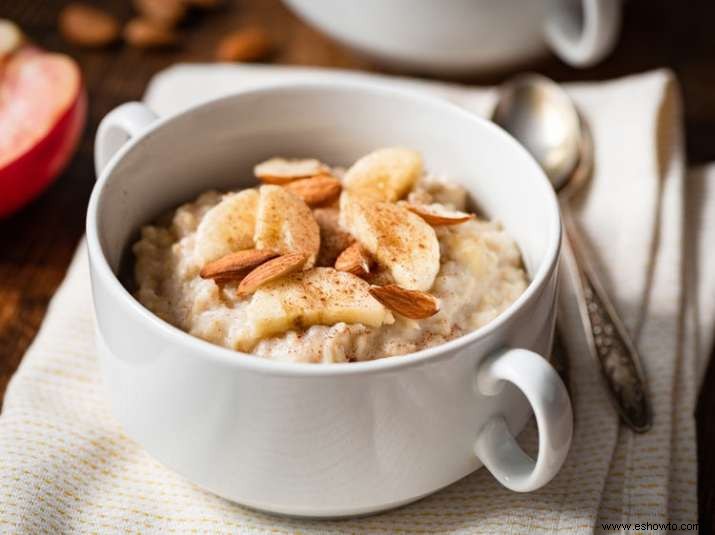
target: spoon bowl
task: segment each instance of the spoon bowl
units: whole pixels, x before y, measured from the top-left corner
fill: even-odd
[[[542,76],[534,74],[525,74],[512,79],[501,87],[499,101],[493,113],[493,121],[512,134],[531,154],[544,170],[555,189],[560,190],[567,184],[580,160],[584,136],[582,127],[577,110],[568,96],[557,84]]]

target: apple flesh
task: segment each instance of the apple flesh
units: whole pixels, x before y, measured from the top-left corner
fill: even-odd
[[[86,120],[87,102],[78,66],[72,59],[64,55],[45,52],[31,47],[23,47],[4,58],[0,57],[0,218],[16,211],[36,196],[50,184],[67,165],[77,146]]]

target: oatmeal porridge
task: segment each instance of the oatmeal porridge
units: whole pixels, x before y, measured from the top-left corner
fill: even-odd
[[[483,220],[467,212],[467,192],[460,185],[424,172],[420,154],[404,148],[386,148],[366,155],[346,170],[332,168],[315,159],[289,160],[274,158],[255,166],[258,187],[225,193],[209,191],[141,230],[141,238],[134,244],[136,296],[141,303],[164,320],[193,335],[216,344],[274,360],[323,363],[361,361],[404,354],[448,341],[490,322],[526,290],[527,278],[518,248],[498,222]]]

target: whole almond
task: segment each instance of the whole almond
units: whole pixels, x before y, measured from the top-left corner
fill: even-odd
[[[124,29],[124,39],[131,45],[140,48],[154,48],[170,46],[176,43],[178,37],[176,33],[172,30],[148,19],[140,18],[135,18],[128,22]]]
[[[251,27],[229,33],[220,40],[217,46],[215,54],[217,60],[227,62],[246,62],[257,61],[266,57],[270,52],[272,48],[271,40],[266,32],[262,29],[258,27]]]
[[[134,6],[141,17],[152,21],[167,28],[175,27],[186,15],[187,7],[183,0],[134,0]]]
[[[359,243],[356,242],[344,250],[337,258],[335,264],[335,270],[349,272],[357,276],[362,277],[367,276],[370,272],[370,268],[373,262],[372,258]]]
[[[273,251],[253,249],[249,249],[231,253],[211,262],[207,263],[200,271],[201,278],[210,278],[219,283],[234,281],[238,281],[244,278],[251,270],[269,260],[278,256],[278,253]]]
[[[238,294],[246,296],[252,293],[263,284],[298,271],[303,267],[307,259],[306,255],[299,253],[290,253],[270,260],[257,267],[245,276],[238,287]]]
[[[433,207],[429,205],[424,205],[401,201],[399,204],[403,206],[412,212],[418,215],[429,224],[433,226],[444,226],[460,224],[475,218],[475,214],[471,214],[459,211]]]
[[[69,3],[59,14],[59,30],[66,40],[74,44],[86,47],[103,47],[117,40],[120,32],[119,24],[116,18],[101,9],[81,3]]]
[[[307,178],[328,173],[330,170],[327,166],[318,160],[313,158],[299,159],[290,159],[275,157],[258,164],[254,167],[254,175],[266,184],[284,185],[298,179]]]
[[[425,292],[406,289],[394,284],[382,286],[371,286],[369,290],[372,296],[386,307],[391,310],[401,315],[411,319],[424,319],[433,315],[440,311],[439,300],[433,296]]]
[[[328,204],[334,201],[339,197],[342,187],[339,180],[329,175],[319,175],[310,178],[300,179],[288,183],[285,187],[304,201],[309,206],[313,207]]]

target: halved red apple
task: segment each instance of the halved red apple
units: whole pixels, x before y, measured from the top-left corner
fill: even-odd
[[[6,216],[17,210],[36,196],[55,179],[68,163],[76,148],[85,123],[87,111],[87,101],[77,64],[68,56],[47,52],[24,44],[18,50],[0,57],[0,217]]]

